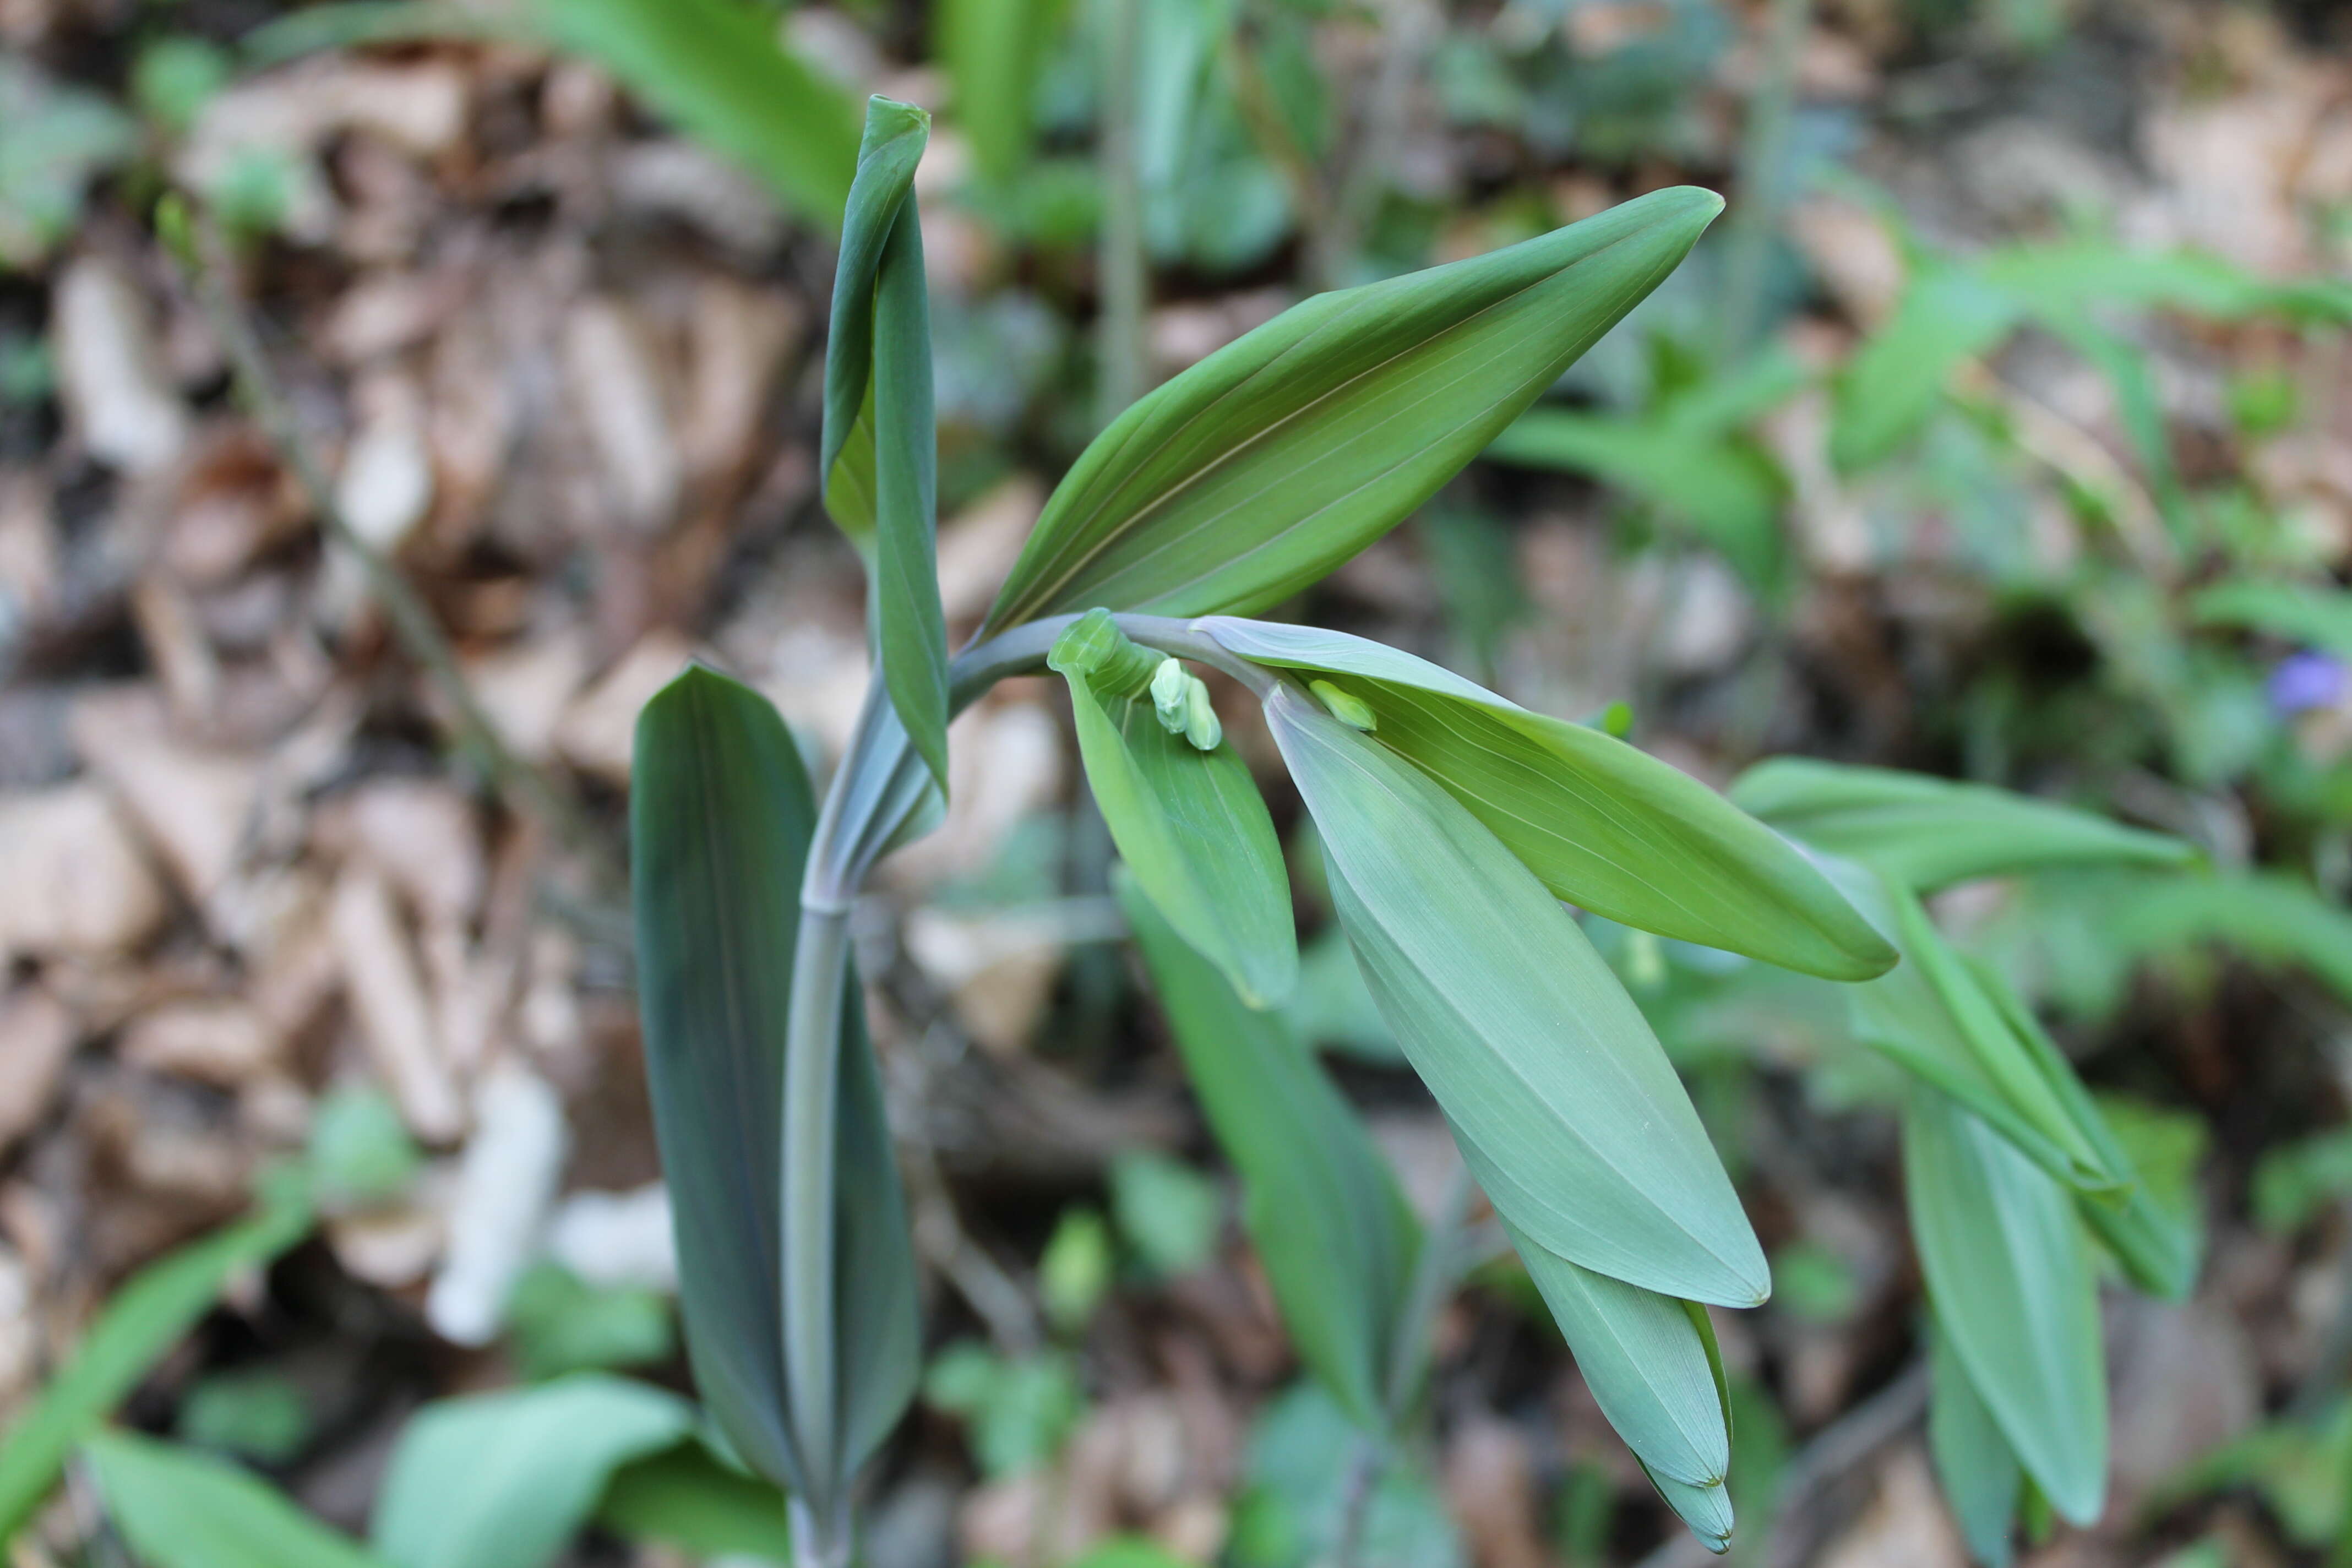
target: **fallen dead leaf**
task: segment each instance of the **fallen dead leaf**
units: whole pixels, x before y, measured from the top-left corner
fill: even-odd
[[[102,789],[91,783],[80,782],[50,790],[0,795],[0,956],[20,953],[101,957],[135,949],[162,926],[168,911],[164,889]]]
[[[243,1003],[228,1000],[187,1001],[160,1008],[134,1019],[124,1031],[118,1047],[123,1059],[146,1069],[191,1079],[223,1088],[236,1088],[272,1071],[278,1064],[278,1041],[258,1014]]]
[[[36,984],[26,984],[0,998],[0,1152],[5,1152],[47,1114],[79,1038],[79,1028],[69,1011],[50,993]]]
[[[434,1035],[432,1014],[415,952],[400,922],[389,886],[372,868],[351,864],[338,879],[330,909],[330,926],[362,1037],[413,1133],[428,1143],[447,1143],[465,1128],[465,1111],[453,1074]]]
[[[564,710],[554,736],[556,750],[573,765],[612,784],[625,785],[630,773],[635,721],[645,704],[684,669],[693,655],[693,646],[678,633],[664,627],[647,634]]]
[[[682,455],[669,421],[662,370],[647,333],[631,308],[620,299],[607,297],[587,300],[572,310],[563,331],[563,363],[569,397],[609,487],[609,514],[624,531],[642,536],[662,531],[675,516],[683,480]]]
[[[110,260],[87,255],[70,263],[53,287],[51,328],[59,394],[75,437],[94,459],[133,474],[153,471],[175,460],[188,442],[189,415],[164,373],[156,342],[152,313],[129,276]]]

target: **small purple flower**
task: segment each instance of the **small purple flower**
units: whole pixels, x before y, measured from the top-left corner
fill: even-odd
[[[2275,711],[2288,716],[2342,704],[2352,683],[2352,675],[2342,661],[2329,655],[2305,651],[2288,656],[2274,668],[2268,683],[2268,698]]]

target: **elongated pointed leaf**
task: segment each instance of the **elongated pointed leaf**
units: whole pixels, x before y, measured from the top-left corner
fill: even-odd
[[[1622,923],[1744,953],[1824,977],[1853,981],[1882,973],[1895,961],[1894,950],[1798,851],[1694,778],[1597,730],[1529,712],[1434,665],[1375,642],[1320,629],[1214,616],[1200,624],[1218,643],[1255,662],[1312,671],[1366,705],[1376,721],[1375,738],[1435,780],[1494,833],[1555,895]]]
[[[826,510],[867,559],[874,637],[885,684],[909,737],[943,790],[946,777],[947,640],[936,567],[936,444],[929,328],[919,217],[912,194],[913,174],[928,141],[929,121],[923,109],[877,96],[869,100],[856,177],[847,199],[831,310],[821,465]]]
[[[640,96],[701,140],[761,177],[802,216],[829,229],[835,225],[850,186],[857,149],[857,109],[851,96],[782,46],[772,12],[741,0],[534,0],[528,9],[531,21],[557,44],[590,56]]]
[[[1987,1124],[1942,1095],[1924,1090],[1912,1096],[1904,1128],[1906,1184],[1913,1232],[1938,1323],[2008,1444],[2059,1512],[2078,1523],[2091,1523],[2104,1505],[2108,1445],[2105,1379],[2095,1269],[2067,1193]]]
[[[1588,1268],[1669,1295],[1728,1305],[1751,1306],[1769,1295],[1769,1273],[1759,1247],[1685,1091],[1647,1025],[1565,910],[1478,820],[1425,775],[1286,685],[1266,701],[1269,725],[1325,843],[1334,903],[1380,1008],[1455,1129],[1466,1161],[1501,1215],[1538,1245]]]
[[[1847,991],[1849,1025],[1854,1036],[1987,1121],[2051,1175],[2076,1191],[2118,1199],[2131,1181],[2126,1167],[2106,1157],[2095,1111],[2062,1055],[2043,1055],[2018,1036],[1980,975],[1949,947],[1909,891],[1888,877],[1835,856],[1817,855],[1816,861],[1849,899],[1903,952],[1905,961],[1887,973]]]
[[[441,1400],[425,1406],[404,1426],[378,1496],[371,1526],[373,1542],[392,1568],[544,1568],[587,1523],[613,1475],[626,1463],[673,1447],[693,1430],[694,1412],[683,1400],[649,1384],[601,1374],[578,1374],[535,1386]]]
[[[121,1431],[93,1436],[82,1447],[111,1521],[142,1563],[153,1568],[384,1568],[384,1563],[356,1542],[316,1521],[277,1490],[240,1466],[187,1448]]]
[[[1224,980],[1173,928],[1130,875],[1115,883],[1205,1116],[1244,1184],[1244,1217],[1297,1352],[1354,1423],[1370,1433],[1387,1429],[1398,1323],[1423,1237],[1386,1163],[1335,1087],[1275,1016],[1246,1007]]]
[[[1984,1568],[2008,1568],[2014,1557],[2012,1531],[2022,1489],[2022,1473],[2016,1458],[1954,1352],[1948,1336],[1937,1329],[1930,1337],[1931,1394],[1928,1415],[1929,1448],[1938,1480],[1972,1556]]]
[[[1260,609],[1324,575],[1408,515],[1455,473],[1675,267],[1723,204],[1713,193],[1684,187],[1654,193],[1565,229],[1479,258],[1311,300],[1207,358],[1135,404],[1096,439],[1055,491],[987,619],[992,628],[1095,605],[1184,615]]]
[[[1580,1267],[1534,1243],[1506,1223],[1513,1244],[1566,1338],[1580,1373],[1603,1414],[1652,1473],[1698,1489],[1722,1484],[1731,1458],[1727,1414],[1706,1336],[1683,1302]]]
[[[2167,1204],[2136,1165],[2105,1114],[2024,1000],[1989,965],[1970,961],[1969,967],[1979,986],[2032,1055],[2063,1105],[2069,1118],[2089,1142],[2105,1169],[2129,1183],[2121,1194],[2077,1192],[2080,1213],[2139,1287],[2172,1300],[2185,1300],[2193,1289],[2202,1259],[2203,1234],[2194,1215]]]
[[[117,1290],[67,1363],[0,1441],[0,1542],[14,1537],[54,1486],[68,1454],[127,1397],[152,1368],[185,1337],[215,1303],[227,1282],[241,1271],[263,1267],[309,1235],[313,1217],[302,1182],[286,1177],[263,1184],[256,1215],[183,1247],[142,1270]]]
[[[1066,677],[1081,753],[1091,787],[1114,841],[1143,890],[1183,939],[1213,963],[1250,1007],[1265,1008],[1284,1002],[1296,987],[1297,972],[1296,932],[1285,862],[1270,816],[1246,766],[1226,741],[1204,752],[1162,725],[1139,684],[1105,680],[1099,671],[1066,663],[1056,644],[1055,665]],[[1146,668],[1160,661],[1127,644]]]
[[[802,1471],[788,1434],[781,1295],[781,1090],[801,880],[816,808],[798,752],[772,705],[747,687],[699,667],[688,670],[646,705],[638,721],[631,810],[640,1007],[656,1134],[673,1201],[688,1349],[706,1405],[745,1463],[787,1488]],[[838,1366],[848,1403],[842,1471],[853,1470],[904,1410],[919,1367],[912,1248],[858,989],[852,980],[843,1005],[836,1191]]]
[[[2081,865],[2183,866],[2196,859],[2196,850],[2186,842],[2013,793],[1889,770],[1780,757],[1745,772],[1729,791],[1733,803],[1775,827],[1823,850],[1871,865],[1916,891],[1927,892],[1972,879]]]
[[[1727,1552],[1736,1521],[1727,1485],[1720,1482],[1706,1487],[1694,1487],[1657,1473],[1645,1463],[1643,1467],[1645,1475],[1661,1497],[1709,1551],[1720,1555]]]

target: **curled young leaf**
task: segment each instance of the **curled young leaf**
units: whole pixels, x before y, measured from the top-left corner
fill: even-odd
[[[992,630],[1095,605],[1181,616],[1263,608],[1321,577],[1406,517],[1467,462],[1679,263],[1723,203],[1713,192],[1680,187],[1658,191],[1556,232],[1485,256],[1309,300],[1208,357],[1133,405],[1095,440],[1055,492],[987,619]]]
[[[695,667],[649,701],[638,719],[630,812],[640,1009],[656,1137],[673,1201],[688,1344],[703,1402],[741,1459],[778,1485],[800,1490],[807,1469],[844,1476],[855,1470],[903,1410],[915,1384],[919,1346],[912,1246],[856,984],[845,988],[836,1149],[836,1357],[845,1405],[841,1455],[804,1458],[793,1449],[782,1345],[781,1173],[783,1060],[799,919],[798,892],[817,808],[796,748],[772,706],[747,686]]]
[[[1314,674],[1310,688],[1326,707],[1425,773],[1479,819],[1554,895],[1624,924],[1738,952],[1829,978],[1854,981],[1882,973],[1894,962],[1894,950],[1800,852],[1694,778],[1596,729],[1534,714],[1433,664],[1367,639],[1310,627],[1211,616],[1199,628],[1242,658]]]
[[[825,508],[867,560],[873,634],[884,681],[906,731],[941,789],[945,789],[948,695],[946,633],[936,568],[936,449],[930,340],[919,218],[912,193],[913,174],[928,141],[929,121],[923,109],[877,96],[871,99],[845,217],[831,310],[820,468]]]
[[[1399,1323],[1423,1239],[1385,1160],[1337,1089],[1278,1017],[1244,1006],[1223,977],[1174,931],[1131,875],[1121,874],[1114,884],[1157,988],[1195,1093],[1217,1141],[1243,1179],[1244,1217],[1297,1352],[1355,1425],[1370,1433],[1385,1431],[1393,1415],[1388,1404]]]
[[[1586,1268],[1675,1297],[1745,1307],[1767,1298],[1770,1282],[1761,1250],[1687,1096],[1650,1028],[1566,910],[1476,817],[1418,770],[1286,684],[1266,700],[1268,723],[1324,842],[1335,906],[1381,1011],[1454,1128],[1465,1159],[1502,1216],[1535,1243]]]

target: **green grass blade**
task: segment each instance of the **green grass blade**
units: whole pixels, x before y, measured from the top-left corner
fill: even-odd
[[[913,175],[929,139],[929,116],[919,107],[877,96],[870,100],[856,178],[847,197],[831,310],[821,463],[826,510],[868,561],[874,634],[885,684],[908,736],[942,789],[946,780],[947,673],[946,634],[936,570],[936,442],[928,298]]]
[[[303,1512],[286,1497],[238,1465],[184,1447],[119,1431],[91,1436],[83,1450],[110,1520],[143,1563],[161,1568],[384,1568],[383,1561]]]
[[[1246,1007],[1223,978],[1171,924],[1131,874],[1118,878],[1117,891],[1157,987],[1192,1086],[1216,1139],[1244,1181],[1244,1219],[1298,1353],[1353,1422],[1369,1431],[1385,1430],[1393,1339],[1423,1238],[1385,1161],[1338,1090],[1277,1017]]]
[[[638,721],[631,807],[640,1005],[656,1128],[676,1217],[688,1342],[703,1401],[744,1462],[782,1486],[800,1472],[787,1428],[788,1394],[782,1350],[780,1183],[783,1058],[801,880],[817,809],[796,749],[772,706],[749,688],[701,668],[689,669],[647,704]],[[856,985],[844,999],[836,1229],[840,1246],[839,1363],[850,1401],[849,1468],[877,1442],[911,1398],[918,1347],[911,1246]]]
[[[1775,827],[1821,849],[1868,864],[1922,894],[1977,878],[2101,864],[2182,868],[2198,858],[2193,846],[2168,836],[2131,828],[2084,812],[2007,791],[1896,771],[1778,757],[1748,769],[1728,791],[1733,803]]]
[[[113,1295],[62,1371],[49,1382],[32,1408],[0,1439],[0,1542],[13,1538],[53,1487],[67,1456],[129,1395],[152,1367],[197,1324],[235,1274],[266,1265],[305,1237],[312,1222],[307,1194],[289,1178],[264,1185],[260,1210],[251,1217],[190,1245],[141,1271]]]
[[[2068,1193],[1987,1124],[1939,1093],[1922,1091],[1913,1095],[1903,1129],[1906,1183],[1914,1236],[1938,1323],[2012,1451],[2061,1514],[2085,1526],[2099,1515],[2105,1498],[2108,1446],[2105,1377],[2095,1268]]]
[[[436,1401],[418,1411],[404,1429],[376,1500],[371,1525],[373,1543],[392,1568],[545,1568],[588,1521],[613,1475],[625,1464],[673,1447],[692,1431],[695,1413],[684,1401],[650,1384],[588,1373],[534,1386]]]
[[[738,0],[533,0],[529,14],[542,34],[560,46],[592,58],[660,112],[760,177],[803,218],[832,230],[850,191],[858,147],[858,116],[854,96],[789,51],[779,39],[774,10]]]
[[[1490,831],[1449,795],[1380,743],[1283,686],[1267,701],[1268,722],[1325,844],[1334,902],[1381,1011],[1452,1122],[1474,1173],[1505,1218],[1542,1247],[1586,1268],[1668,1295],[1735,1306],[1755,1305],[1769,1294],[1769,1274],[1759,1247],[1685,1090],[1649,1027],[1565,910]]]
[[[1217,616],[1205,619],[1202,629],[1244,658],[1316,673],[1368,705],[1379,741],[1429,775],[1479,819],[1554,895],[1627,925],[1747,954],[1830,979],[1855,980],[1881,973],[1895,961],[1894,950],[1801,853],[1694,778],[1595,729],[1531,713],[1433,664],[1367,639],[1314,628]]]
[[[953,89],[956,120],[971,144],[980,174],[996,186],[1005,186],[1023,172],[1030,158],[1035,131],[1034,100],[1045,51],[1067,8],[1066,0],[944,0],[935,10],[938,31],[937,55],[946,67]]]
[[[2191,602],[2191,616],[2199,625],[2233,627],[2259,631],[2332,654],[2340,658],[2352,658],[2352,595],[2298,583],[2237,577],[2198,592]]]
[[[1906,290],[1893,317],[1863,344],[1834,382],[1831,454],[1842,471],[1857,472],[1886,458],[1927,423],[1955,372],[1969,360],[1998,345],[2017,324],[2021,309],[2009,294],[1955,267],[1941,265],[1922,269]]]
[[[1490,255],[1311,300],[1210,356],[1133,405],[1096,439],[1055,492],[987,620],[994,630],[1054,613],[1103,606],[1183,616],[1261,609],[1319,578],[1409,515],[1554,382],[1561,372],[1673,270],[1722,205],[1714,193],[1682,187],[1654,193],[1583,222]]]

